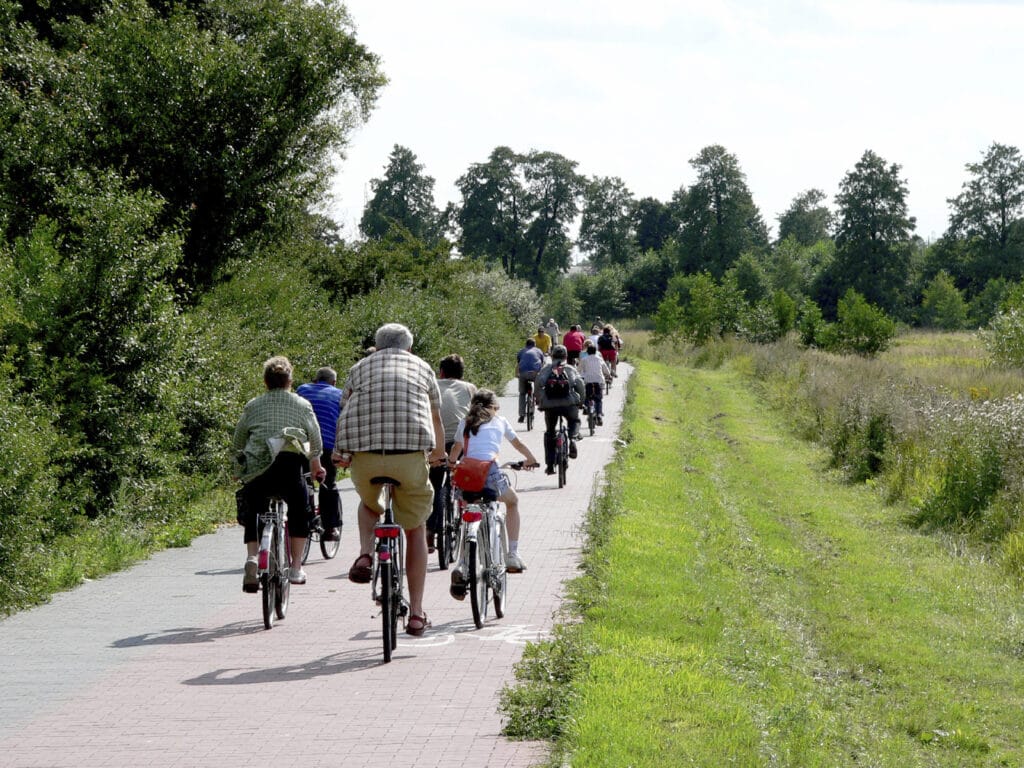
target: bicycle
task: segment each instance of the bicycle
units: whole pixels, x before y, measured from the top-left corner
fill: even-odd
[[[258,514],[257,527],[262,531],[257,556],[257,571],[262,598],[262,612],[265,629],[273,629],[275,618],[283,621],[286,617],[290,593],[290,582],[288,576],[288,568],[290,562],[286,532],[287,514],[287,504],[282,498],[274,496],[269,499],[266,510]]]
[[[371,484],[384,486],[384,519],[375,526],[371,583],[371,595],[375,603],[380,605],[382,621],[382,638],[384,663],[390,662],[397,645],[398,619],[408,616],[409,606],[403,595],[405,545],[404,534],[401,528],[395,521],[392,496],[394,488],[401,484],[398,480],[385,476],[371,478]]]
[[[569,461],[570,443],[570,438],[565,417],[559,414],[555,437],[555,457],[557,466],[558,482],[558,487],[561,488],[566,484],[566,475]]]
[[[325,538],[326,530],[323,524],[319,508],[319,497],[310,473],[304,473],[304,477],[307,487],[307,494],[312,512],[309,527],[309,534],[306,539],[302,554],[301,563],[306,564],[314,540],[318,542],[322,554],[325,560],[333,559],[337,553],[340,547],[341,519],[337,528],[338,536],[333,540]]]
[[[584,407],[587,417],[588,428],[590,437],[595,434],[596,420],[596,404],[592,396],[585,401]]]
[[[474,623],[477,628],[482,628],[487,618],[488,605],[493,605],[495,616],[500,619],[505,615],[508,598],[507,572],[508,540],[504,507],[494,496],[492,492],[486,490],[478,492],[460,491],[459,498],[461,524],[459,540],[464,561],[468,564],[467,583]],[[504,463],[501,468],[519,470],[524,468],[525,461]],[[505,473],[506,481],[511,484],[511,478]]]
[[[446,463],[441,492],[443,496],[442,528],[435,536],[440,570],[447,570],[450,564],[454,561],[459,532],[459,522],[457,516],[457,507],[454,490],[451,484],[451,473]]]
[[[534,395],[534,381],[526,381],[526,394],[527,398],[525,408],[526,427],[527,431],[531,431],[534,423],[536,405]]]

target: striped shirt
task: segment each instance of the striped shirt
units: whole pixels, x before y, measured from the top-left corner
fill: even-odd
[[[434,446],[434,433],[432,411],[440,411],[440,392],[434,373],[427,363],[411,353],[392,348],[377,351],[358,362],[350,369],[345,387],[335,441],[335,452],[431,450]]]
[[[234,432],[233,447],[237,458],[241,452],[244,456],[241,461],[236,460],[236,471],[243,482],[247,482],[264,472],[272,463],[276,453],[272,453],[270,441],[282,438],[280,450],[304,453],[308,457],[319,457],[322,452],[322,441],[319,427],[311,403],[286,389],[273,389],[247,402]]]

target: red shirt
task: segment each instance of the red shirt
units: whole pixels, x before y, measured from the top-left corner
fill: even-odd
[[[568,351],[582,351],[586,338],[582,332],[577,330],[578,331],[570,331],[564,335],[563,343],[567,350]]]

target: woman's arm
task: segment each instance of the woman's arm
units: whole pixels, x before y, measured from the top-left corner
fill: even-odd
[[[532,468],[539,465],[539,463],[534,456],[528,447],[517,437],[510,442],[514,448],[522,454],[527,461],[526,468]]]

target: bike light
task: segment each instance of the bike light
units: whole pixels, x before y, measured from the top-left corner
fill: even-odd
[[[374,534],[377,538],[386,539],[391,539],[398,538],[400,531],[400,526],[380,526],[374,528]]]
[[[382,549],[378,554],[378,560],[383,563],[389,562],[391,558],[391,552],[386,549]]]
[[[267,570],[269,566],[269,550],[261,550],[258,554],[258,570]]]
[[[482,512],[474,509],[468,509],[462,512],[462,521],[469,523],[479,522],[482,518]]]

